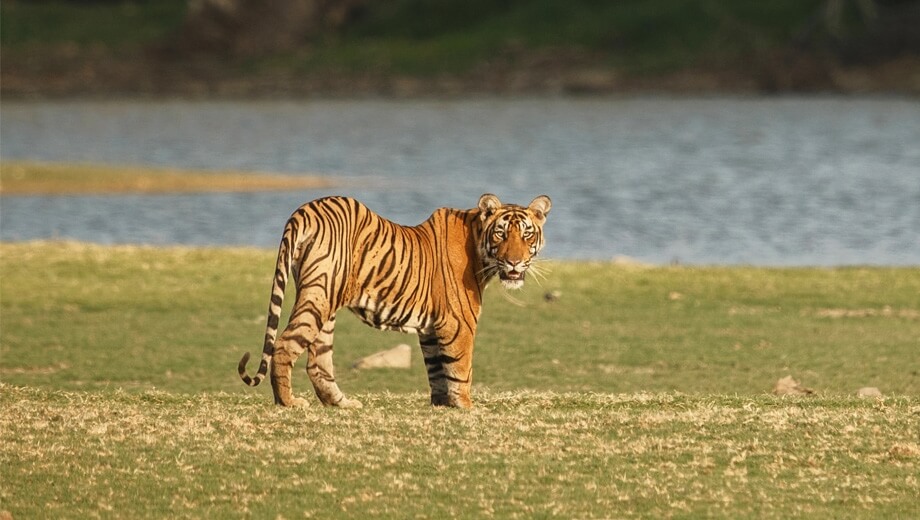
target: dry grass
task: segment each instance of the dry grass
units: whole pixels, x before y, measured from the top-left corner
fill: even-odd
[[[208,192],[268,191],[328,187],[333,185],[333,181],[313,175],[307,176],[284,175],[250,172],[176,170],[129,166],[122,167],[94,165],[80,165],[22,162],[4,162],[0,167],[0,194],[7,196],[11,195],[72,194],[173,193]]]
[[[920,490],[920,403],[910,397],[860,401],[852,398],[694,397],[671,394],[559,394],[544,392],[479,392],[477,408],[470,412],[429,408],[422,393],[359,395],[368,407],[346,411],[317,407],[289,411],[269,406],[261,398],[223,394],[184,396],[153,391],[139,394],[60,392],[0,386],[0,475],[4,483],[0,504],[17,518],[52,517],[219,517],[245,515],[292,518],[442,517],[565,518],[709,516],[748,517],[908,517],[920,512],[915,500]]]

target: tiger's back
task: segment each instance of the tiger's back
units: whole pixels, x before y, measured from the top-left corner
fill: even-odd
[[[361,203],[345,196],[318,199],[300,207],[287,221],[280,245],[259,372],[251,378],[245,373],[248,352],[239,363],[240,377],[251,386],[259,385],[271,366],[271,379],[276,403],[284,405],[306,404],[291,394],[290,375],[294,361],[304,352],[309,352],[307,371],[318,397],[325,405],[360,406],[359,402],[346,398],[335,382],[331,351],[336,311],[345,306],[365,322],[379,329],[418,333],[429,377],[433,404],[468,407],[473,339],[485,285],[494,274],[523,277],[522,259],[509,269],[497,263],[493,234],[484,234],[497,225],[513,236],[513,214],[519,219],[520,239],[526,229],[541,228],[550,207],[549,197],[539,197],[527,207],[504,205],[488,193],[481,198],[479,207],[471,210],[440,209],[419,226],[402,226],[377,215]],[[276,339],[288,273],[293,275],[297,291],[289,322],[281,337]],[[542,232],[532,234],[526,266],[542,246]]]

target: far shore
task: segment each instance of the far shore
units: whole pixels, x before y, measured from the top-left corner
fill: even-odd
[[[274,191],[327,188],[341,184],[333,179],[313,174],[286,174],[263,172],[188,170],[157,168],[138,166],[119,166],[59,163],[21,162],[4,161],[0,166],[0,196],[120,194],[162,194]]]

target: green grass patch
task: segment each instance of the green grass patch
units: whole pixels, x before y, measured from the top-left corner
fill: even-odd
[[[550,274],[540,287],[531,279],[522,291],[510,293],[520,304],[507,301],[499,284],[488,287],[475,350],[476,386],[495,390],[548,389],[564,392],[669,392],[754,395],[769,391],[776,379],[790,374],[821,393],[846,396],[863,386],[877,386],[886,394],[920,395],[920,367],[912,366],[920,333],[920,268],[866,268],[641,267],[599,263],[546,261]],[[0,299],[2,378],[7,383],[71,390],[116,388],[195,393],[202,391],[253,392],[239,382],[234,367],[244,351],[259,352],[261,345],[276,253],[252,249],[153,248],[133,246],[108,247],[64,242],[2,243]],[[338,374],[345,392],[420,391],[428,385],[418,354],[409,372],[359,372],[348,369],[356,359],[400,342],[417,343],[414,337],[371,330],[346,311],[337,322],[336,335]],[[308,380],[296,377],[295,386],[308,393]],[[544,301],[547,291],[560,291],[557,302]]]
[[[0,244],[0,508],[17,518],[106,516],[141,517],[309,516],[346,518],[438,516],[557,517],[695,516],[762,517],[915,517],[920,465],[920,375],[915,361],[920,330],[920,268],[769,269],[744,267],[648,267],[582,262],[547,262],[548,278],[513,294],[520,306],[505,300],[499,285],[489,287],[477,340],[472,412],[430,408],[425,371],[416,346],[410,370],[357,371],[350,367],[357,358],[415,338],[372,330],[345,313],[337,320],[336,353],[340,387],[366,404],[361,410],[280,409],[272,405],[268,384],[252,390],[239,382],[235,365],[244,351],[260,351],[275,252],[255,249],[112,247],[62,242]],[[817,397],[781,398],[768,394],[775,380],[790,374],[817,391]],[[295,393],[313,394],[300,362],[294,376]],[[852,395],[859,386],[879,386],[883,399],[858,399]],[[548,291],[558,291],[556,302],[543,299]]]

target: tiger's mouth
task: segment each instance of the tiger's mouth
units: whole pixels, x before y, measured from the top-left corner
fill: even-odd
[[[502,285],[507,289],[519,289],[524,286],[525,271],[509,270],[501,270],[498,275]]]
[[[499,272],[499,278],[503,281],[523,281],[525,277],[525,271],[507,271],[503,270]]]

